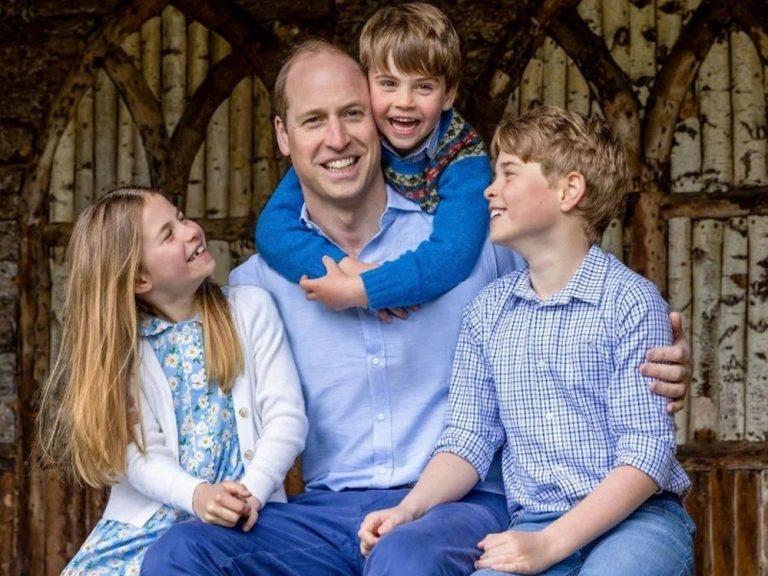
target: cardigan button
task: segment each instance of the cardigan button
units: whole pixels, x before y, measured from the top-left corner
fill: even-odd
[[[243,418],[247,418],[249,415],[249,410],[245,407],[243,407],[239,409],[238,414]]]
[[[245,458],[250,461],[253,458],[254,454],[253,450],[247,449],[244,453]]]

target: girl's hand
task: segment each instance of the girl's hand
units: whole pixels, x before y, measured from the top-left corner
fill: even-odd
[[[537,574],[547,569],[560,560],[554,554],[546,532],[523,532],[510,530],[505,532],[487,535],[477,546],[485,551],[475,563],[475,569],[488,568],[498,571],[511,572],[528,575]]]
[[[204,522],[229,527],[233,526],[245,515],[249,515],[250,511],[248,501],[251,497],[255,500],[247,489],[240,483],[231,481],[226,481],[215,484],[202,483],[197,486],[193,495],[193,509],[196,515]],[[255,517],[252,521],[255,525]]]
[[[250,531],[258,520],[259,514],[262,507],[262,504],[259,499],[253,496],[251,496],[245,500],[249,509],[246,515],[246,519],[242,529],[245,532]]]

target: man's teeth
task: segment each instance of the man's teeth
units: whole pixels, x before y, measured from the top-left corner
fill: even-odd
[[[497,209],[492,209],[490,212],[490,218],[492,219],[503,214],[504,214],[505,210],[496,208]]]
[[[354,158],[347,158],[343,159],[335,160],[330,161],[325,164],[327,168],[335,170],[340,170],[348,167],[354,164]]]

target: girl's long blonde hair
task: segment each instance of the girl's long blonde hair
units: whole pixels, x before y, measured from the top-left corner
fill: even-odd
[[[125,472],[127,448],[132,441],[143,448],[139,409],[139,348],[138,327],[140,315],[148,308],[134,296],[135,281],[141,265],[142,212],[146,196],[160,192],[134,187],[123,187],[106,194],[82,212],[74,227],[67,251],[68,275],[62,341],[56,362],[42,390],[38,430],[43,462],[62,465],[66,472],[94,487],[112,485]],[[203,324],[207,372],[210,380],[218,380],[223,390],[229,391],[237,374],[243,370],[243,352],[226,299],[217,284],[206,278],[196,293],[196,302]]]

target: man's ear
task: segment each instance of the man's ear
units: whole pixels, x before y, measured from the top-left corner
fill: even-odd
[[[288,140],[288,137],[284,122],[280,116],[275,116],[274,121],[274,125],[278,146],[281,152],[285,156],[290,156],[290,148]]]
[[[139,271],[136,276],[134,282],[134,295],[140,295],[148,293],[152,289],[152,285],[151,281],[143,272]]]
[[[560,207],[561,211],[567,213],[572,211],[582,200],[586,192],[586,181],[583,174],[579,172],[573,171],[564,176],[561,181],[563,185],[560,194]]]

